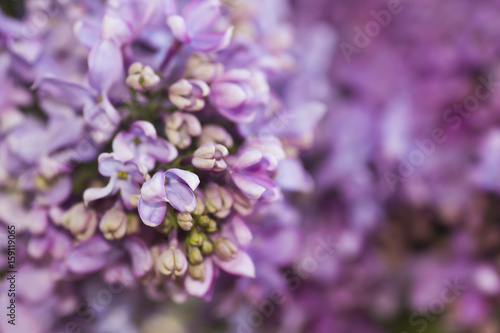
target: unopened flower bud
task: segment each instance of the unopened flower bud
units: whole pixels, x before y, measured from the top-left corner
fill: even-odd
[[[227,165],[224,159],[228,154],[228,150],[225,146],[218,144],[209,144],[204,145],[200,147],[194,152],[193,157],[192,163],[196,168],[204,170],[222,171],[226,169]]]
[[[196,265],[191,265],[190,263],[188,270],[189,274],[192,278],[196,280],[203,281],[204,279],[204,272],[203,263]]]
[[[192,232],[189,237],[189,241],[192,246],[201,246],[203,242],[203,236],[196,232]],[[193,228],[192,230],[194,230]]]
[[[211,233],[216,232],[217,230],[217,224],[215,220],[211,219],[210,219],[208,224],[205,228],[206,232]]]
[[[131,235],[139,233],[141,224],[142,224],[138,216],[134,214],[128,214],[127,217],[127,235]]]
[[[150,66],[144,66],[140,63],[137,62],[132,64],[129,68],[128,72],[128,76],[126,79],[126,84],[130,87],[137,91],[151,90],[157,87],[160,82],[160,78],[159,77]]]
[[[160,273],[167,276],[173,274],[176,276],[182,276],[185,272],[188,265],[187,260],[183,252],[179,249],[174,247],[170,247],[163,252],[160,256],[157,262],[157,268]]]
[[[217,76],[224,72],[224,67],[221,63],[217,63],[212,61],[207,56],[195,54],[190,56],[186,64],[186,76],[191,78],[195,78],[206,82],[210,82]]]
[[[204,241],[201,247],[201,250],[203,254],[208,255],[212,253],[214,249],[213,248],[213,244],[207,240],[204,240]]]
[[[78,240],[85,240],[93,236],[98,224],[97,216],[94,210],[85,207],[84,203],[79,203],[75,205],[64,215],[62,223],[64,227],[68,229]]]
[[[209,225],[211,219],[206,215],[202,215],[204,216],[200,216],[199,220],[198,218],[198,224],[199,222],[200,226],[205,227]]]
[[[234,143],[232,136],[221,126],[217,125],[205,125],[202,130],[201,135],[199,139],[199,145],[203,145],[211,143],[224,145],[226,147],[232,147]]]
[[[195,265],[202,263],[203,259],[200,249],[196,247],[193,247],[189,252],[189,262]]]
[[[182,212],[177,214],[177,221],[179,226],[184,230],[189,231],[193,226],[193,219],[190,213],[189,213]]]
[[[193,111],[199,111],[205,107],[205,97],[209,95],[210,89],[208,85],[204,81],[200,80],[191,80],[181,79],[170,86],[169,91],[169,98],[172,103],[177,107],[182,110]]]
[[[204,197],[201,191],[197,189],[195,192],[196,200],[196,207],[192,214],[198,216],[204,213],[205,209],[204,201]]]
[[[127,224],[128,220],[126,214],[121,207],[114,206],[104,214],[100,222],[99,227],[105,238],[109,240],[119,239],[125,236],[127,229]]]
[[[222,260],[226,260],[224,261],[230,260],[235,258],[238,251],[237,247],[230,241],[225,238],[219,238],[214,242],[215,250],[215,254]]]
[[[201,125],[197,117],[190,114],[183,113],[179,111],[165,117],[165,134],[170,142],[174,145],[182,149],[184,149],[190,146],[192,141],[192,137],[199,136],[201,133]]]
[[[208,212],[213,214],[219,218],[224,218],[228,216],[234,201],[232,196],[230,192],[225,188],[218,185],[214,183],[209,183],[205,188],[204,195],[205,193],[205,206]]]

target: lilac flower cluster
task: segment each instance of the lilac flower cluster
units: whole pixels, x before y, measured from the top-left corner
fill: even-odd
[[[220,271],[253,279],[259,269],[258,254],[251,254],[252,239],[261,232],[248,224],[256,209],[287,205],[287,192],[311,191],[312,181],[302,165],[301,152],[310,147],[315,127],[327,109],[315,96],[297,92],[293,84],[301,73],[293,51],[294,29],[274,29],[284,24],[283,18],[268,11],[265,3],[243,2],[236,8],[214,0],[111,0],[106,2],[26,1],[24,18],[47,15],[47,21],[26,32],[28,22],[0,14],[1,139],[0,150],[1,221],[6,225],[15,225],[24,246],[17,255],[19,274],[28,282],[28,274],[36,274],[30,287],[23,283],[18,308],[25,319],[15,328],[22,332],[54,332],[68,324],[60,318],[78,317],[78,287],[96,279],[134,289],[156,301],[170,299],[181,303],[191,296],[210,300]],[[50,296],[50,302],[40,302]]]

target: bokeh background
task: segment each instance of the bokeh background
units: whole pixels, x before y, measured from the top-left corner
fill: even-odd
[[[492,0],[351,0],[269,0],[271,13],[283,17],[296,31],[294,47],[304,78],[296,83],[300,89],[328,104],[328,113],[321,122],[313,146],[302,155],[316,186],[312,193],[292,195],[290,206],[262,210],[253,218],[262,231],[255,240],[253,255],[259,268],[257,278],[234,280],[222,275],[210,304],[193,299],[181,305],[168,302],[160,304],[144,299],[139,290],[119,294],[98,316],[99,320],[88,328],[87,332],[180,332],[377,333],[500,333],[500,195],[500,2]],[[23,1],[1,0],[1,8],[7,15],[20,16],[25,9]],[[82,295],[93,295],[101,287],[97,279],[82,286]],[[235,0],[230,3],[237,9],[240,2]]]

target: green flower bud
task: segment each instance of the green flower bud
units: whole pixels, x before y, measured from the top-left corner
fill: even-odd
[[[195,247],[191,249],[189,253],[189,260],[192,264],[196,265],[202,263],[203,259],[201,252],[198,247]]]
[[[213,244],[207,240],[204,240],[204,241],[201,247],[201,250],[203,254],[208,255],[212,253],[213,251]]]
[[[189,265],[188,272],[191,277],[196,280],[203,281],[204,279],[204,274],[203,263],[196,265]]]
[[[209,222],[210,222],[210,218],[206,215],[202,215],[204,216],[200,216],[199,220],[198,218],[198,224],[199,222],[200,226],[204,227],[208,226]]]
[[[201,246],[203,242],[203,238],[199,233],[195,232],[194,232],[190,235],[189,240],[190,244],[194,246]]]
[[[208,233],[212,233],[216,231],[217,231],[217,224],[215,220],[211,219],[210,220],[208,224],[205,228],[205,229]]]

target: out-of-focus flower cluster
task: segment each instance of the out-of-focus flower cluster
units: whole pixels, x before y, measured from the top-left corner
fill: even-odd
[[[255,218],[262,209],[292,210],[287,198],[291,193],[310,192],[314,183],[302,165],[301,152],[311,147],[316,126],[326,112],[326,105],[296,85],[302,74],[298,59],[304,51],[293,48],[297,32],[284,20],[283,13],[262,2],[222,3],[218,0],[111,0],[102,2],[49,0],[18,3],[23,20],[0,13],[1,144],[0,148],[1,223],[16,226],[16,268],[19,273],[17,304],[19,315],[16,332],[55,332],[79,329],[95,332],[135,332],[134,324],[117,319],[111,307],[102,308],[103,298],[121,299],[123,313],[138,314],[145,310],[136,304],[168,300],[183,303],[193,296],[211,301],[220,272],[254,279],[257,271],[276,270],[293,262],[285,247],[298,247],[298,229],[276,225],[271,233],[265,217]],[[88,297],[96,287],[97,307]],[[10,332],[12,327],[2,319],[0,327]],[[2,290],[0,305],[10,301]],[[2,260],[0,268],[7,272],[6,260]],[[264,238],[255,244],[252,238]]]
[[[423,332],[500,333],[498,317],[500,288],[498,205],[500,201],[499,61],[498,22],[500,6],[496,1],[450,0],[439,1],[245,0],[109,0],[105,1],[25,0],[0,5],[7,14],[0,14],[0,238],[7,239],[7,226],[16,225],[17,304],[18,320],[14,328],[0,319],[0,331],[47,333],[72,332],[182,333],[193,332],[298,332],[339,333]],[[0,273],[8,270],[7,242],[0,242]],[[6,308],[8,283],[0,282],[0,308]]]

